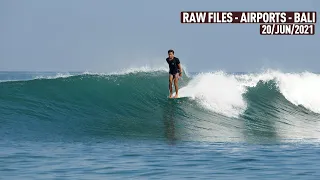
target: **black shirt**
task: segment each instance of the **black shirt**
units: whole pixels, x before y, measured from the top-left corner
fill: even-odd
[[[169,70],[170,68],[169,73],[171,74],[175,74],[179,72],[178,64],[180,64],[180,60],[178,58],[174,57],[171,61],[168,57],[166,60],[169,65]]]

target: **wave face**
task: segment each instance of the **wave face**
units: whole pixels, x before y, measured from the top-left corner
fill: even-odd
[[[168,99],[168,73],[161,69],[157,70],[146,70],[128,71],[124,73],[102,74],[87,73],[75,75],[62,75],[42,77],[27,80],[5,81],[0,82],[0,136],[10,139],[49,141],[74,141],[86,139],[109,139],[118,138],[183,140],[200,141],[236,141],[295,140],[320,139],[319,127],[320,99],[317,95],[320,89],[320,76],[312,73],[291,74],[271,71],[255,74],[228,74],[223,72],[203,73],[184,76],[180,83],[180,97],[186,97],[179,99]]]

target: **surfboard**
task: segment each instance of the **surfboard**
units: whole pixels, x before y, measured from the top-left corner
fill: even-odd
[[[169,99],[188,99],[188,97],[186,96],[179,96],[176,98],[174,98],[174,97],[176,93],[175,92],[172,94],[172,98],[169,98],[169,96],[166,97]]]
[[[169,98],[169,96],[166,98],[170,99],[174,99],[172,100],[177,99],[188,99],[188,97],[181,97],[173,98],[175,97]]]

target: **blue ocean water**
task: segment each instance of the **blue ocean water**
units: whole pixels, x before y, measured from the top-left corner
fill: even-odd
[[[86,73],[31,72],[0,72],[0,179],[184,179],[188,178],[201,179],[320,179],[319,107],[320,101],[314,93],[318,91],[319,74],[299,73],[263,72],[255,74],[245,73],[227,73],[219,72],[186,74],[180,82],[180,96],[185,98],[172,100],[168,98],[168,79],[167,72],[160,70],[145,70],[110,74]]]

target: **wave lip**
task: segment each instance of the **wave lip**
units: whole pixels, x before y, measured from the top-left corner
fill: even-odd
[[[297,74],[289,74],[291,73],[284,74],[280,74],[277,76],[278,84],[279,87],[281,92],[286,98],[288,100],[295,105],[301,105],[310,110],[316,113],[320,113],[320,98],[319,94],[320,90],[320,75],[307,72],[303,73]]]
[[[256,86],[259,81],[266,82],[273,80],[276,82],[276,85],[281,94],[291,103],[297,106],[301,105],[302,106],[316,113],[320,113],[320,99],[317,95],[318,92],[320,92],[320,75],[313,73],[309,72],[297,73],[283,73],[279,71],[267,70],[266,72],[255,74],[238,75],[237,77],[244,85],[248,87],[252,87]]]
[[[230,117],[237,117],[244,112],[247,107],[246,101],[243,97],[249,87],[255,87],[260,82],[266,83],[271,81],[275,82],[277,90],[292,104],[298,106],[300,105],[315,113],[320,113],[320,99],[317,93],[320,92],[320,75],[308,72],[300,73],[283,73],[279,71],[268,70],[262,73],[255,73],[240,75],[228,74],[221,71],[205,73],[200,73],[193,77],[187,85],[179,90],[179,95],[182,97],[189,97],[195,99],[204,107],[215,112],[223,114]]]
[[[70,73],[58,73],[55,75],[53,75],[49,76],[51,75],[47,76],[49,75],[43,75],[37,76],[33,79],[52,79],[63,78],[67,78],[75,75],[71,75]]]

